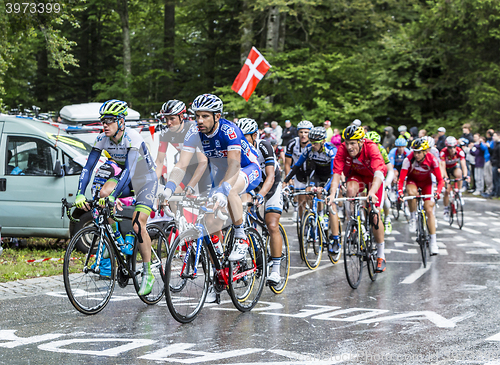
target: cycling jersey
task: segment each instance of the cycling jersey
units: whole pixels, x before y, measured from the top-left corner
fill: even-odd
[[[403,153],[399,154],[397,151],[398,150],[397,146],[390,151],[388,156],[390,161],[393,165],[393,166],[397,167],[401,166],[405,158],[411,153],[410,149],[409,149],[405,147]]]
[[[371,141],[366,139],[363,144],[360,153],[354,159],[350,156],[345,145],[345,142],[340,145],[334,160],[333,173],[340,175],[343,173],[347,178],[354,174],[373,178],[378,171],[382,175],[379,177],[383,180],[387,172],[387,168],[380,152],[376,144]]]
[[[442,149],[440,153],[440,157],[441,161],[445,161],[447,170],[456,168],[459,161],[464,160],[465,160],[465,154],[463,150],[459,147],[456,147],[456,151],[454,155],[452,157],[450,154],[447,147],[446,149],[446,147]]]
[[[381,144],[377,144],[379,150],[381,154],[385,164],[387,165],[387,164],[391,163],[389,158],[388,155],[387,151]]]
[[[272,147],[270,142],[262,140],[256,140],[256,147],[258,154],[258,159],[262,173],[263,177],[261,185],[263,184],[267,176],[265,170],[266,166],[273,166],[274,172],[274,182],[273,186],[268,193],[266,197],[273,195],[278,185],[281,181],[281,170],[278,163]]]
[[[106,150],[109,154],[112,160],[116,162],[122,170],[118,177],[115,177],[117,181],[117,185],[111,195],[116,198],[127,188],[131,181],[135,191],[143,190],[142,187],[148,184],[153,190],[145,192],[146,198],[141,197],[141,201],[147,201],[146,210],[151,210],[157,186],[157,177],[155,171],[156,166],[143,139],[137,131],[126,127],[121,139],[117,144],[103,133],[99,134],[96,139],[94,145],[79,179],[78,194],[84,194],[93,170],[99,159],[102,150]],[[147,183],[154,182],[154,184]]]
[[[258,154],[253,147],[247,141],[238,127],[233,123],[225,119],[220,118],[216,129],[209,135],[199,132],[197,126],[193,125],[186,134],[182,150],[195,154],[198,151],[203,151],[216,171],[212,171],[215,175],[213,180],[215,185],[219,185],[222,181],[228,169],[227,157],[229,151],[241,151],[240,163],[241,169],[247,177],[249,186],[251,185],[253,190],[259,184],[262,178],[258,160]]]
[[[403,162],[402,168],[398,184],[398,190],[402,190],[406,178],[408,179],[407,184],[414,184],[418,187],[422,188],[422,194],[430,194],[432,191],[432,181],[431,174],[435,174],[438,184],[437,191],[441,193],[444,183],[439,166],[439,160],[431,153],[427,153],[423,161],[419,162],[414,158],[414,154],[412,151],[410,154]]]
[[[286,147],[285,156],[286,157],[292,158],[291,165],[292,167],[298,160],[302,154],[305,148],[310,145],[309,141],[306,146],[302,147],[300,143],[300,137],[292,138]],[[295,188],[298,190],[302,190],[306,187],[305,183],[307,182],[307,176],[310,174],[306,171],[307,169],[305,162],[299,169],[294,179]]]

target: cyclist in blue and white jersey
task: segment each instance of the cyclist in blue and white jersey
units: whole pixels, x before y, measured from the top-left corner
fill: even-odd
[[[285,175],[288,175],[293,165],[297,162],[305,148],[310,144],[308,135],[310,130],[314,127],[310,121],[304,120],[297,125],[298,137],[293,138],[286,146],[285,159]],[[306,164],[304,163],[294,176],[293,185],[296,191],[305,190],[307,179]],[[293,220],[297,222],[298,216],[302,215],[306,197],[302,195],[297,196],[298,202],[298,207],[294,207]]]
[[[326,138],[326,129],[323,127],[315,127],[310,130],[309,137],[311,144],[306,147],[298,160],[294,165],[284,181],[286,184],[299,170],[304,162],[308,161],[311,171],[308,180],[314,183],[316,187],[320,187],[320,193],[322,189],[329,191],[333,172],[333,162],[338,149],[331,142],[325,142]],[[328,251],[332,254],[337,254],[340,248],[339,244],[338,219],[337,214],[334,214],[329,221],[331,233],[328,242]],[[322,211],[322,204],[318,204],[318,211]]]
[[[271,284],[276,285],[281,281],[280,268],[282,249],[281,235],[279,229],[279,222],[283,207],[282,187],[281,176],[281,170],[276,158],[273,147],[270,142],[264,140],[258,139],[258,124],[254,119],[248,118],[240,118],[237,123],[248,142],[255,147],[258,153],[258,159],[263,176],[263,182],[261,183],[259,192],[256,196],[258,200],[256,204],[259,206],[265,203],[265,220],[266,226],[269,231],[272,264],[272,269],[267,279]]]
[[[394,167],[394,172],[395,180],[397,181],[399,177],[399,174],[401,170],[404,159],[409,155],[411,151],[406,147],[408,143],[406,138],[402,137],[398,137],[395,142],[396,147],[390,150],[389,154],[389,158],[390,162]]]
[[[222,118],[223,104],[220,98],[211,94],[202,94],[195,98],[191,106],[194,112],[197,124],[192,126],[186,135],[179,160],[175,166],[165,187],[164,193],[167,202],[184,177],[186,169],[194,154],[198,151],[202,151],[208,159],[212,169],[212,177],[217,201],[214,208],[228,206],[235,232],[235,239],[233,250],[228,259],[232,261],[237,261],[243,258],[248,248],[249,243],[245,234],[242,216],[243,210],[240,194],[251,191],[257,187],[262,179],[257,153],[244,137],[241,131],[234,123]],[[222,227],[222,223],[217,218],[216,222],[209,222],[211,233],[218,233]]]
[[[158,183],[155,171],[155,165],[143,139],[138,132],[125,126],[125,117],[128,113],[127,102],[116,100],[109,100],[102,105],[99,112],[103,130],[97,137],[86,164],[80,176],[78,189],[74,205],[82,209],[89,210],[89,206],[85,201],[85,191],[90,179],[92,172],[98,161],[102,151],[106,150],[111,157],[121,168],[120,174],[108,180],[101,188],[99,201],[101,205],[105,205],[105,198],[113,202],[119,197],[124,197],[132,195],[132,187],[136,195],[136,206],[132,222],[140,244],[139,248],[144,261],[144,272],[138,295],[146,295],[151,292],[155,279],[151,271],[151,240],[146,228],[147,219],[152,209],[158,188]],[[117,231],[117,223],[113,225],[113,230]]]

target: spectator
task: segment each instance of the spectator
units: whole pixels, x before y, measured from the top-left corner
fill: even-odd
[[[393,127],[389,126],[384,128],[384,133],[385,135],[382,141],[382,146],[388,151],[392,150],[393,147],[394,149],[396,138],[393,133]]]
[[[499,132],[494,132],[493,135],[494,147],[490,155],[490,160],[492,167],[493,190],[491,196],[496,198],[500,197],[500,142],[499,144],[500,136]]]
[[[331,122],[328,120],[327,119],[324,123],[324,128],[325,128],[327,132],[327,136],[326,140],[329,141],[333,137],[334,133],[333,129],[331,127]]]
[[[338,148],[340,145],[342,141],[342,137],[341,137],[339,129],[335,128],[333,131],[334,134],[331,139],[330,142],[336,146]]]
[[[264,132],[261,136],[260,139],[270,142],[273,147],[275,147],[277,144],[277,139],[275,135],[273,134],[272,133],[272,128],[270,127],[266,127],[264,128]]]
[[[485,173],[484,169],[486,160],[486,157],[489,162],[489,154],[487,146],[485,142],[485,138],[476,133],[474,135],[474,139],[475,143],[471,149],[471,154],[475,156],[475,173],[474,171],[475,179],[475,191],[472,195],[478,195],[485,196],[484,192],[485,182]]]
[[[280,147],[282,144],[282,133],[283,131],[281,125],[280,127],[276,121],[272,121],[271,124],[272,132],[275,136],[277,140],[277,143]]]
[[[436,143],[436,146],[439,151],[441,151],[444,147],[445,149],[445,141],[447,137],[446,134],[446,129],[443,127],[439,127],[438,130],[438,139]]]
[[[414,126],[415,127],[411,127],[409,133],[410,131],[411,138],[410,136],[410,140],[413,140],[417,138],[419,133],[419,132],[418,128]]]
[[[494,147],[494,143],[495,143],[493,139],[494,130],[492,129],[488,129],[486,133],[486,143],[488,146],[490,150],[490,154]]]
[[[407,130],[407,127],[405,125],[401,125],[398,129],[399,135],[404,137],[407,141],[410,140],[411,135],[410,134]]]
[[[419,129],[418,137],[420,138],[426,136],[427,136],[427,131],[425,129],[421,129],[420,131]]]
[[[474,141],[474,137],[471,132],[471,126],[469,123],[465,123],[462,127],[463,133],[461,137],[461,138],[465,138],[469,140],[469,143],[473,143]]]
[[[270,127],[269,123],[268,122],[264,122],[264,126],[263,129],[268,128],[266,127]]]
[[[365,131],[365,135],[366,134],[370,131],[370,127],[368,125],[364,125],[363,127]]]
[[[283,130],[282,139],[283,146],[287,146],[290,140],[298,136],[297,129],[292,125],[290,120],[286,120],[285,123],[285,129]]]
[[[490,140],[490,145],[488,142],[486,138],[483,138],[482,142],[485,144],[480,147],[483,149],[484,153],[485,160],[484,169],[485,193],[482,197],[491,197],[493,186],[492,167],[490,159],[491,152],[490,146],[494,144],[493,139]],[[491,132],[491,138],[493,137],[493,132]]]

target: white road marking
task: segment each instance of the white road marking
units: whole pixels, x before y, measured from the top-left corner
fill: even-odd
[[[326,268],[333,267],[333,265],[323,265],[325,266],[321,266],[314,270],[309,270],[309,269],[302,272],[297,273],[292,275],[289,275],[289,280],[291,279],[295,279],[302,276],[322,270]]]
[[[466,254],[484,255],[493,254],[498,254],[499,252],[495,249],[485,249],[485,250],[467,251]]]
[[[482,235],[482,232],[475,230],[465,227],[462,227],[462,231],[465,231],[470,233]]]
[[[383,239],[385,239],[385,241],[395,241],[396,239],[396,238],[391,236],[387,236]]]
[[[488,244],[483,242],[477,241],[475,241],[471,243],[465,243],[457,244],[457,246],[462,247],[474,246],[479,247],[490,247],[492,246]]]
[[[486,341],[500,341],[500,333],[498,333],[494,335],[484,340]]]
[[[393,249],[389,249],[385,248],[384,251],[387,254],[394,252],[398,252],[408,254],[417,254],[417,249],[415,249],[409,248],[406,252],[405,250]]]
[[[500,265],[500,262],[448,262],[448,264],[459,265]]]
[[[402,284],[412,284],[426,272],[429,270],[432,264],[431,262],[427,262],[427,267],[423,268],[425,267],[422,266],[414,272],[405,278],[401,283]]]
[[[406,245],[411,246],[418,247],[418,244],[414,243],[399,242],[395,242],[395,247],[402,247]]]
[[[498,214],[490,211],[485,211],[486,214],[493,215],[493,216],[498,217]]]

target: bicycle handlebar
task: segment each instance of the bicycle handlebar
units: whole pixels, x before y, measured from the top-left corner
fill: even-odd
[[[62,203],[61,218],[63,218],[64,210],[66,210],[66,214],[68,218],[69,218],[71,222],[76,223],[80,221],[80,220],[72,217],[71,213],[71,209],[75,207],[74,203],[68,203],[65,197],[61,201]],[[109,208],[109,217],[113,219],[116,222],[120,222],[123,220],[116,217],[113,211],[114,203],[109,201],[108,197],[105,198],[106,204],[105,208]],[[90,204],[91,209],[98,207],[104,208],[98,204],[98,200],[90,200],[86,199],[86,203]]]
[[[180,202],[184,207],[183,203],[202,203],[212,202],[216,201],[212,198],[196,196],[192,195],[174,194],[169,198],[168,202]],[[221,210],[219,206],[216,211],[209,209],[204,209],[204,212],[210,214],[215,214],[217,218],[218,218],[224,221],[228,219],[228,215],[225,215]],[[164,205],[164,211],[166,215],[175,218],[175,213],[172,212],[168,205]],[[159,201],[161,202],[165,200],[164,194],[159,194],[158,197]]]
[[[430,198],[434,197],[434,194],[427,194],[425,195],[411,196],[403,197],[402,199],[403,201],[416,199],[418,198],[422,198],[422,199],[426,198]]]

